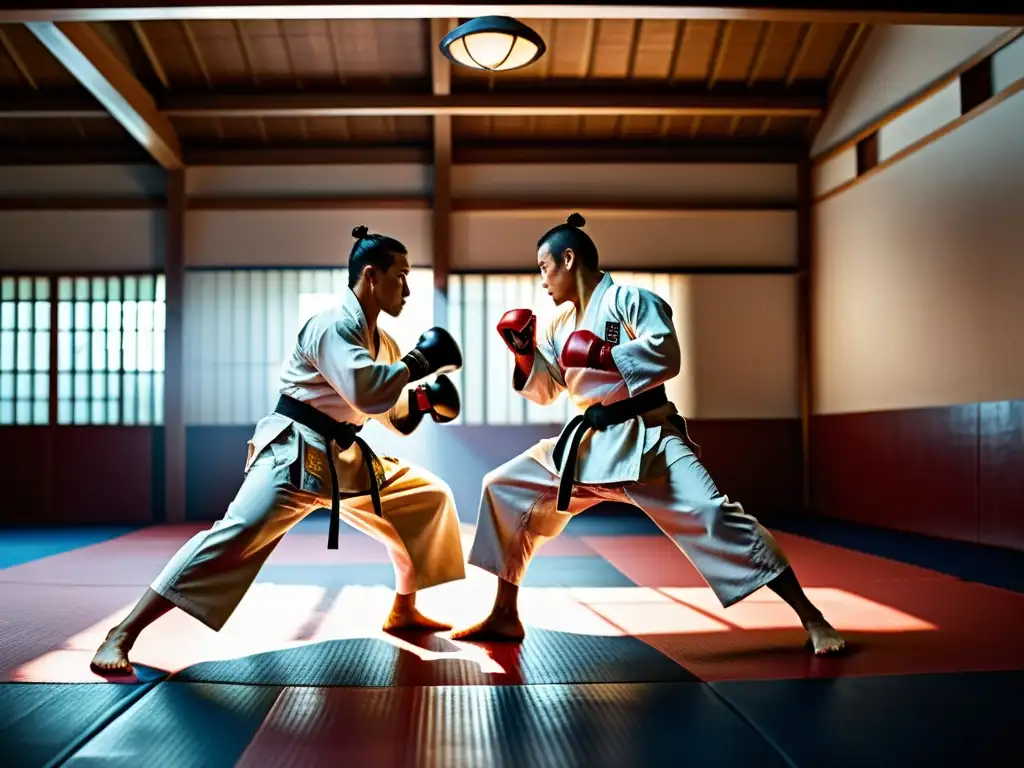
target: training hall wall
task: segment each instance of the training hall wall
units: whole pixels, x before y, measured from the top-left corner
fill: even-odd
[[[872,31],[815,141],[813,225],[811,481],[814,510],[819,514],[929,535],[1024,549],[1024,336],[1024,75],[1024,41],[1018,30],[909,27],[882,28]]]
[[[798,169],[792,164],[470,164],[453,166],[448,303],[434,299],[430,165],[395,163],[376,165],[190,167],[186,173],[187,210],[184,215],[184,412],[186,428],[186,517],[194,521],[221,517],[239,485],[252,427],[276,400],[275,378],[301,321],[334,290],[344,290],[351,229],[360,225],[401,238],[409,248],[414,271],[411,302],[399,320],[381,320],[406,349],[433,323],[449,326],[462,343],[467,365],[457,378],[465,408],[459,423],[441,427],[430,422],[405,439],[372,424],[364,432],[378,451],[422,464],[452,485],[462,519],[474,521],[483,475],[541,438],[555,436],[568,416],[564,403],[548,410],[530,407],[510,390],[511,358],[493,327],[506,308],[534,303],[542,316],[551,312],[546,294],[539,294],[535,262],[537,237],[576,209],[584,214],[605,266],[619,279],[648,286],[670,300],[684,352],[684,370],[669,388],[723,489],[761,513],[791,510],[801,504],[796,295]],[[2,447],[0,505],[5,523],[165,521],[162,418],[162,344],[165,176],[158,167],[94,166],[11,166],[0,169],[0,269],[3,273],[4,337],[0,337]]]

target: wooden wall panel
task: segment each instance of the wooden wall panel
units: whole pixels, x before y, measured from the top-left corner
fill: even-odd
[[[860,523],[1024,551],[1024,399],[911,410],[821,415],[812,417],[812,490],[815,513]]]
[[[877,526],[972,542],[978,540],[978,404],[949,407],[849,414],[820,415],[812,417],[811,428],[812,463],[812,508],[819,514]]]
[[[161,470],[158,453],[154,453],[154,434],[159,439],[159,431],[148,428],[89,427],[64,427],[4,428],[5,437],[3,450],[4,482],[0,484],[0,520],[3,524],[34,525],[60,524],[85,525],[102,523],[145,524],[153,522],[155,507],[153,494],[158,485],[154,480]]]
[[[757,516],[796,514],[801,510],[801,439],[799,418],[786,419],[754,419],[694,420],[688,423],[691,436],[702,448],[701,460],[714,479],[720,491],[744,506],[745,510]]]
[[[160,197],[165,193],[166,175],[162,169],[154,165],[53,165],[49,166],[0,166],[0,197],[36,197],[65,198],[81,196],[86,197]]]
[[[243,210],[237,211],[191,210],[186,215],[186,267],[225,267],[270,266],[278,267],[345,266],[354,241],[351,234],[353,228],[364,224],[372,231],[395,237],[407,246],[412,266],[430,266],[432,262],[430,231],[431,214],[429,210],[340,209],[336,210]]]
[[[648,202],[680,204],[796,204],[796,166],[789,164],[710,164],[654,163],[550,164],[518,163],[514,164],[461,164],[453,167],[453,196],[459,200],[513,200],[531,204],[573,201],[578,205],[597,202],[639,205]]]
[[[19,210],[0,210],[0,269],[12,271],[27,270],[38,272],[55,271],[132,271],[154,269],[162,264],[163,211],[143,210],[77,210],[73,211]]]
[[[323,196],[367,198],[414,196],[426,196],[430,194],[432,171],[429,165],[395,163],[390,164],[356,165],[213,166],[195,166],[188,169],[186,175],[186,191],[189,196],[199,198],[228,197]]]
[[[3,427],[0,433],[0,465],[3,469],[0,479],[0,523],[7,525],[44,525],[50,522],[54,491],[53,470],[54,445],[50,429],[34,427]]]
[[[460,270],[536,269],[536,242],[550,228],[563,222],[576,209],[586,217],[586,230],[598,246],[602,267],[610,269],[673,268],[688,266],[794,266],[796,262],[796,210],[712,211],[671,211],[599,210],[580,207],[533,211],[461,211],[452,215],[453,243],[452,268]]]
[[[979,539],[981,543],[1024,550],[1024,399],[1012,401],[980,404],[980,435],[979,520]]]
[[[159,431],[146,428],[100,427],[62,427],[54,429],[53,520],[63,522],[148,523],[153,521],[154,475],[162,471],[162,467],[154,468],[154,435]]]

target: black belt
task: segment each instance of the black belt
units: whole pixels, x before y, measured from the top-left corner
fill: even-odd
[[[553,456],[556,467],[560,466],[569,436],[579,424],[573,435],[565,465],[561,468],[556,510],[567,511],[575,480],[578,452],[583,436],[591,429],[604,430],[609,426],[622,423],[669,403],[663,384],[636,396],[607,405],[596,404],[591,406],[581,415],[574,417],[562,432],[554,449]],[[667,418],[679,431],[696,454],[700,447],[689,437],[685,420],[679,414],[673,414]]]
[[[370,494],[374,510],[379,517],[383,517],[381,507],[379,485],[375,467],[377,457],[367,443],[356,435],[362,428],[345,422],[338,422],[309,404],[282,394],[274,411],[320,434],[324,439],[332,486],[332,507],[328,538],[328,549],[337,549],[339,544],[340,510],[339,483],[335,466],[332,445],[336,443],[341,450],[346,450],[354,443],[359,446],[369,474]]]

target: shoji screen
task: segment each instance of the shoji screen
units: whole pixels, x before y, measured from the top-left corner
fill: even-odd
[[[0,425],[44,425],[49,423],[51,308],[49,277],[5,276],[0,281],[0,381]]]
[[[187,425],[253,424],[272,410],[278,396],[280,368],[294,346],[297,333],[308,317],[333,303],[347,288],[347,269],[256,269],[248,270],[191,270],[186,276],[185,354],[186,376],[185,421]],[[411,295],[402,314],[396,319],[382,313],[379,326],[394,337],[403,351],[411,347],[421,332],[433,324],[433,296],[432,269],[414,269],[409,278]]]

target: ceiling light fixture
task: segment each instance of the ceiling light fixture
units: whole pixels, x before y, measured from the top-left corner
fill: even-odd
[[[524,67],[539,59],[547,51],[543,40],[534,30],[513,18],[501,16],[486,16],[470,20],[448,33],[440,43],[441,52],[451,61],[465,67],[488,71],[506,71]]]

